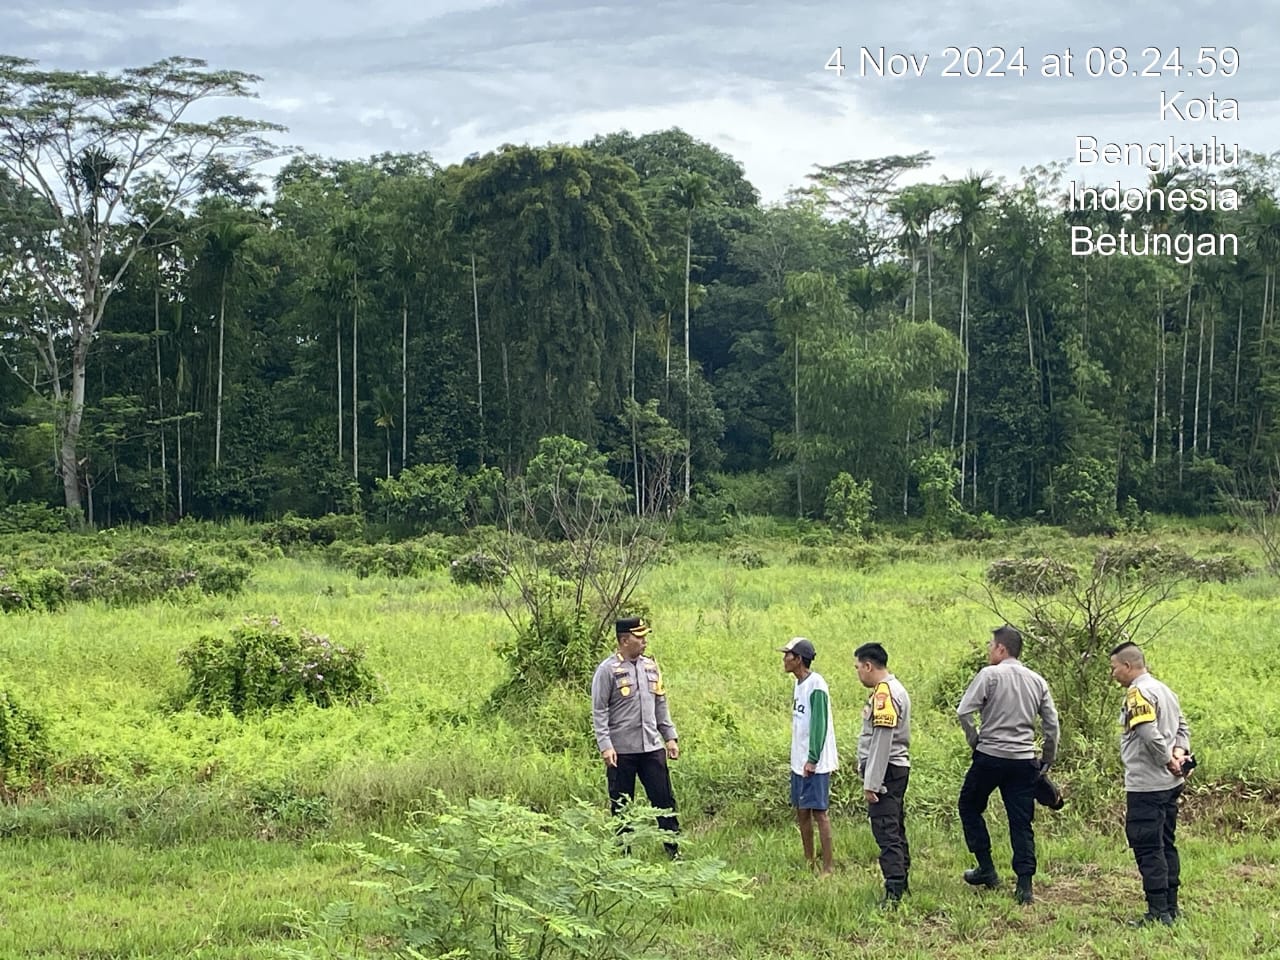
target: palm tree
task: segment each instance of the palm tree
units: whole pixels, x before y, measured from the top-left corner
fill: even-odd
[[[215,411],[215,469],[220,467],[224,383],[225,331],[228,286],[232,275],[243,260],[246,245],[258,230],[258,222],[246,220],[241,209],[218,204],[208,213],[209,219],[202,231],[202,243],[197,257],[207,274],[217,280],[219,295],[217,381]]]
[[[380,386],[375,389],[375,425],[382,428],[386,431],[386,477],[391,478],[391,429],[395,423],[395,408],[394,399],[389,389],[384,386]]]
[[[351,277],[350,297],[352,305],[351,385],[352,437],[352,454],[353,476],[358,478],[358,429],[359,411],[358,388],[358,346],[360,291],[359,281],[363,265],[371,259],[372,239],[368,222],[360,213],[352,213],[330,229],[330,240],[332,249],[337,256],[340,269]]]
[[[968,425],[969,366],[970,359],[968,309],[969,255],[977,246],[984,207],[997,192],[988,172],[981,174],[971,173],[966,178],[951,185],[949,191],[950,206],[956,218],[951,230],[951,238],[962,254],[961,302],[960,307],[959,334],[962,346],[962,359],[957,368],[953,406],[953,417],[951,443],[954,448],[957,411],[960,407],[960,385],[962,372],[964,380],[959,499],[963,499],[966,477],[965,465],[967,453]]]
[[[690,409],[692,401],[691,386],[690,309],[692,226],[695,211],[710,200],[710,182],[706,176],[696,171],[688,171],[675,182],[674,189],[679,207],[685,212],[685,228],[686,250],[684,278],[684,339],[685,361],[685,434],[687,442],[685,457],[684,482],[684,499],[689,501],[691,488],[691,453],[692,447]]]

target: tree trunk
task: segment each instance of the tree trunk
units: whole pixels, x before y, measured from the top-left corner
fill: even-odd
[[[1213,405],[1213,381],[1216,326],[1216,313],[1210,315],[1210,353],[1208,365],[1207,399],[1206,406],[1206,438],[1205,453],[1209,454],[1211,446],[1212,413]]]
[[[482,466],[485,462],[485,428],[483,386],[480,319],[478,303],[478,289],[476,269],[475,255],[472,251],[471,255],[473,306],[476,348],[477,387],[480,447],[480,459]]]
[[[1179,398],[1179,441],[1178,448],[1179,460],[1178,479],[1180,488],[1183,479],[1185,444],[1185,401],[1187,370],[1187,364],[1189,340],[1189,322],[1184,325],[1184,340],[1181,371],[1181,380]]]
[[[794,410],[796,455],[797,495],[798,518],[803,518],[803,493],[802,489],[803,477],[803,465],[801,447],[800,387],[800,345],[799,332],[795,333],[794,360],[794,387],[795,403]]]
[[[401,449],[401,470],[407,466],[407,332],[408,322],[407,293],[402,302],[402,370],[402,426]]]
[[[629,395],[631,403],[630,413],[631,419],[631,437],[632,447],[634,496],[637,516],[643,515],[645,506],[641,488],[639,456],[637,432],[637,413],[635,406],[636,355],[637,351],[638,327],[633,325]]]
[[[224,344],[227,268],[224,269],[221,285],[220,299],[218,349],[216,406],[215,419],[215,469],[220,468],[220,449],[222,426],[222,413],[224,370]]]
[[[162,366],[160,339],[160,327],[159,310],[160,290],[158,285],[154,292],[154,333],[157,385],[157,398],[159,417],[159,429],[162,497],[162,517],[167,515],[167,456],[164,417]]]
[[[354,272],[353,277],[353,320],[352,353],[351,400],[352,424],[353,464],[353,477],[358,477],[358,322],[358,272]]]
[[[684,297],[684,338],[685,360],[685,423],[686,451],[684,477],[684,498],[686,502],[690,499],[691,481],[691,454],[692,446],[690,410],[691,406],[690,314],[691,252],[691,214],[686,233],[686,275]]]
[[[336,348],[335,352],[336,360],[337,410],[337,457],[340,461],[343,454],[343,387],[341,337],[341,328],[342,322],[340,317],[336,317]]]
[[[1199,326],[1198,339],[1197,365],[1193,409],[1193,440],[1192,449],[1193,455],[1198,452],[1199,405],[1200,401],[1202,368],[1203,362],[1204,316],[1204,305],[1202,301],[1202,308]]]
[[[87,360],[89,349],[88,334],[81,332],[77,338],[72,353],[71,388],[66,417],[63,426],[59,457],[60,468],[62,473],[65,507],[79,515],[82,510],[80,487],[80,464],[77,454],[79,434],[82,426],[85,402]],[[92,330],[92,318],[81,315],[80,331]],[[91,314],[93,308],[91,303],[85,311]]]

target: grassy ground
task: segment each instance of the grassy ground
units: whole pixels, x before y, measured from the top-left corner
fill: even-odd
[[[1271,649],[1280,629],[1279,583],[1264,577],[1190,587],[1179,596],[1180,617],[1150,649],[1155,673],[1180,692],[1196,739],[1202,781],[1190,791],[1184,843],[1186,922],[1174,931],[1130,932],[1121,922],[1141,910],[1138,880],[1120,828],[1114,749],[1064,755],[1068,786],[1089,795],[1092,803],[1061,816],[1040,814],[1042,876],[1035,906],[1018,910],[1008,890],[975,893],[957,879],[968,862],[952,810],[966,758],[952,716],[930,702],[998,621],[982,602],[981,575],[992,558],[1050,550],[1086,554],[1094,545],[1033,533],[1015,544],[948,544],[897,559],[885,551],[824,567],[822,548],[752,544],[765,566],[747,570],[730,548],[684,547],[677,561],[656,569],[642,586],[656,628],[650,645],[663,664],[683,751],[673,774],[691,852],[713,853],[755,879],[748,902],[687,902],[674,915],[664,947],[672,956],[748,957],[1134,958],[1280,956],[1280,820],[1275,811],[1280,762],[1268,744],[1280,731],[1280,684]],[[351,894],[355,867],[340,851],[313,842],[391,831],[435,789],[455,798],[507,795],[549,810],[573,797],[603,799],[602,779],[586,729],[585,697],[565,692],[525,716],[491,717],[481,707],[504,673],[495,649],[510,628],[482,591],[452,585],[443,574],[422,580],[358,579],[317,563],[280,559],[260,567],[243,596],[120,610],[91,606],[0,619],[0,666],[12,690],[48,718],[56,764],[49,788],[0,809],[0,958],[258,958],[296,940],[293,914]],[[812,637],[832,693],[842,754],[852,758],[862,701],[849,651],[868,638],[882,640],[915,702],[912,795],[913,894],[899,915],[879,914],[875,850],[851,780],[835,778],[838,874],[822,883],[803,871],[784,796],[791,688],[774,648],[796,633]],[[272,614],[365,648],[385,687],[380,703],[361,709],[298,709],[264,718],[203,717],[181,708],[183,681],[176,652],[203,632],[221,632],[248,614]],[[1218,534],[1184,536],[1195,552],[1249,548]]]

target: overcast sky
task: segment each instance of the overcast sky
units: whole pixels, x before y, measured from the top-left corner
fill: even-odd
[[[908,4],[899,0],[702,0],[510,0],[218,0],[128,0],[14,5],[0,0],[0,52],[37,59],[46,68],[112,70],[178,54],[261,75],[260,104],[242,103],[234,110],[287,125],[289,143],[326,156],[356,158],[386,151],[427,151],[442,165],[509,143],[575,142],[624,128],[636,134],[678,126],[734,155],[766,201],[778,200],[818,164],[925,150],[937,157],[930,174],[960,176],[970,169],[1014,176],[1022,166],[1073,159],[1077,134],[1119,141],[1227,141],[1258,152],[1280,151],[1280,19],[1271,0],[1062,0],[1054,5],[945,0]],[[1024,50],[1025,75],[975,79],[942,76],[952,47],[987,49]],[[1161,48],[1156,68],[1179,46],[1184,76],[1089,78],[1086,50],[1123,47],[1132,71],[1152,64],[1147,47]],[[1236,123],[1160,119],[1160,95],[1235,98],[1240,118]],[[895,79],[858,77],[860,48],[924,56],[924,75]],[[1238,49],[1238,67],[1233,77],[1189,77],[1202,47]],[[1040,78],[1043,57],[1072,48],[1075,78]],[[1089,182],[1141,182],[1144,171],[1092,168]],[[823,68],[837,46],[843,49],[844,76]]]

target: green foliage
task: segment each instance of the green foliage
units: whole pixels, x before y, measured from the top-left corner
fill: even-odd
[[[1053,593],[1078,581],[1078,574],[1070,564],[1047,557],[1034,558],[1011,558],[994,561],[987,569],[986,579],[989,584],[1008,593],[1037,595]]]
[[[704,484],[694,484],[694,512],[700,517],[715,519],[738,517],[780,515],[786,514],[791,497],[787,487],[787,476],[781,471],[754,471],[736,474],[716,473],[707,476]]]
[[[1054,468],[1050,493],[1057,519],[1075,534],[1116,533],[1121,523],[1116,504],[1116,480],[1114,467],[1088,456],[1077,456]]]
[[[1185,576],[1196,581],[1225,583],[1243,578],[1253,571],[1245,559],[1233,553],[1204,557],[1193,556],[1175,545],[1162,544],[1122,544],[1099,552],[1095,564],[1120,573],[1136,573],[1147,576]]]
[[[395,476],[376,480],[371,509],[382,512],[388,521],[407,525],[414,528],[447,531],[458,529],[464,521],[470,494],[470,481],[452,464],[415,464]]]
[[[874,508],[871,480],[855,481],[851,475],[842,471],[828,484],[824,506],[826,520],[835,530],[860,535]]]
[[[282,519],[264,525],[261,535],[262,542],[285,548],[301,545],[315,545],[326,546],[338,541],[358,541],[363,539],[364,531],[363,518],[353,514],[329,514],[319,518],[306,518],[288,512]]]
[[[375,835],[385,852],[370,852],[363,843],[345,848],[378,878],[362,884],[380,895],[372,918],[365,924],[404,957],[510,960],[535,957],[621,960],[649,956],[677,905],[694,895],[747,899],[748,878],[728,870],[723,861],[707,858],[655,862],[635,854],[656,849],[663,838],[651,821],[656,811],[635,807],[624,819],[631,856],[619,852],[618,821],[582,801],[554,815],[537,812],[506,801],[474,798],[464,807],[447,805],[427,822],[415,825],[404,840]],[[367,956],[352,905],[332,905],[311,928],[308,945],[285,954],[300,960],[353,960]]]
[[[572,514],[575,519],[585,512],[618,506],[626,502],[626,492],[618,481],[608,472],[607,457],[590,449],[584,442],[562,435],[540,438],[536,455],[529,461],[524,474],[524,492],[547,523],[553,522],[558,514]]]
[[[353,704],[372,701],[377,695],[377,680],[364,662],[364,650],[332,643],[328,637],[306,630],[288,631],[278,618],[251,617],[225,637],[203,636],[179,653],[178,662],[190,672],[185,695],[203,713],[229,711],[239,717],[307,700],[323,708],[338,703]]]
[[[919,492],[923,503],[926,534],[935,539],[943,537],[952,532],[964,516],[964,511],[954,492],[960,478],[960,471],[953,463],[949,455],[943,451],[934,451],[913,461],[911,466],[918,483]]]
[[[51,507],[46,504],[37,502],[17,502],[0,507],[0,534],[11,533],[56,533],[70,529],[69,514],[65,509]]]
[[[394,578],[422,576],[434,570],[444,568],[449,562],[448,546],[445,540],[437,536],[420,538],[399,543],[357,544],[338,542],[328,548],[326,556],[339,566],[353,571],[362,579],[372,575],[380,575]]]
[[[481,551],[475,551],[451,561],[449,569],[452,581],[460,585],[471,585],[493,587],[500,585],[505,577],[505,570],[501,561]]]
[[[43,772],[49,759],[49,747],[44,720],[29,708],[24,706],[12,695],[10,682],[0,676],[0,790],[11,792],[16,788],[30,785],[32,779]]]
[[[193,587],[206,594],[234,595],[242,589],[252,572],[250,566],[193,549],[179,550],[156,545],[126,547],[109,560],[85,561],[73,565],[67,587],[68,596],[78,601],[99,600],[111,605],[128,605],[142,603]]]
[[[68,598],[68,576],[60,570],[49,568],[21,570],[10,577],[4,569],[0,569],[0,611],[5,613],[21,610],[40,610],[51,611],[61,608]]]
[[[523,585],[529,604],[527,618],[497,646],[497,653],[507,666],[508,678],[494,693],[491,701],[494,706],[514,705],[520,708],[536,701],[558,685],[581,686],[588,683],[606,647],[606,637],[599,619],[591,614],[586,606],[578,604],[569,583],[551,576],[541,576],[538,580]]]

